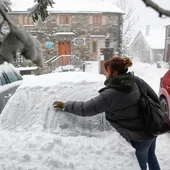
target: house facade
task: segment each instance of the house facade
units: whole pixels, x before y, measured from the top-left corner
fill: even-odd
[[[134,58],[138,58],[140,61],[149,63],[153,63],[158,61],[162,58],[163,60],[164,52],[165,36],[165,32],[164,28],[160,29],[150,29],[150,27],[148,26],[146,26],[146,30],[144,31],[139,31],[134,39],[130,45],[129,49],[130,51],[130,55]]]
[[[112,52],[120,52],[122,41],[121,35],[122,27],[122,17],[123,13],[120,9],[113,5],[105,10],[104,5],[105,1],[100,1],[100,8],[97,9],[92,6],[89,11],[88,8],[84,9],[77,7],[76,9],[81,9],[77,12],[74,6],[74,9],[63,9],[60,7],[54,7],[54,9],[49,12],[50,16],[43,22],[39,21],[34,23],[31,17],[28,17],[27,11],[14,11],[9,13],[10,17],[21,27],[22,27],[29,32],[39,40],[42,45],[45,63],[55,56],[60,56],[64,55],[69,56],[75,56],[83,60],[100,60],[101,51],[105,48],[112,49]],[[67,58],[65,58],[64,63],[68,64]],[[80,5],[83,6],[83,4]]]
[[[164,28],[166,29],[165,38],[165,48],[164,55],[165,53],[164,57],[164,61],[169,62],[170,62],[170,25],[168,25]]]

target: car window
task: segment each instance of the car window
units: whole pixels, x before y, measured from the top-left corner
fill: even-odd
[[[15,68],[12,64],[5,63],[1,65],[0,66],[0,84],[1,86],[7,84],[20,80],[21,80],[23,79],[19,72]]]
[[[6,73],[3,71],[2,74],[5,80],[6,84],[9,84],[10,82],[10,81]]]
[[[0,84],[1,86],[7,84],[7,83],[2,73],[0,75]]]
[[[17,70],[17,73],[15,70],[14,73],[18,79],[19,80],[23,80],[23,78],[20,73],[19,74]]]
[[[9,81],[9,83],[10,83],[20,80],[15,73],[16,72],[7,72],[3,73],[5,74]]]

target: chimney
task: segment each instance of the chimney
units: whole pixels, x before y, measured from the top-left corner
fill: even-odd
[[[149,36],[150,32],[150,25],[146,25],[145,36]]]

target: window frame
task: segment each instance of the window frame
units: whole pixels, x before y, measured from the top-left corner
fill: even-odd
[[[102,25],[102,15],[93,15],[93,24],[96,25]]]
[[[23,16],[23,25],[30,25],[30,26],[34,25],[33,22],[32,18],[27,16]]]
[[[62,25],[69,25],[71,23],[70,20],[70,15],[59,15],[59,23]]]
[[[92,40],[92,55],[95,56],[97,55],[98,51],[97,51],[98,43],[97,40]],[[94,44],[95,44],[95,48],[94,48]],[[95,50],[94,50],[95,49]]]
[[[168,27],[167,32],[167,37],[170,37],[170,27]]]

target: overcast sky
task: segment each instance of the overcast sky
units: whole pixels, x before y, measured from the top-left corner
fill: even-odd
[[[142,0],[132,0],[133,2],[133,4],[136,9],[136,13],[139,17],[139,20],[137,24],[137,27],[141,27],[142,28],[146,26],[144,25],[151,25],[151,27],[157,28],[161,27],[165,27],[163,26],[170,24],[170,18],[164,19],[159,17],[157,12],[151,8],[150,7],[146,7],[146,6],[143,2]],[[170,11],[170,0],[153,0],[153,1],[158,3],[160,6],[166,8],[164,9],[168,9],[168,8],[165,7],[169,7],[169,8]]]

